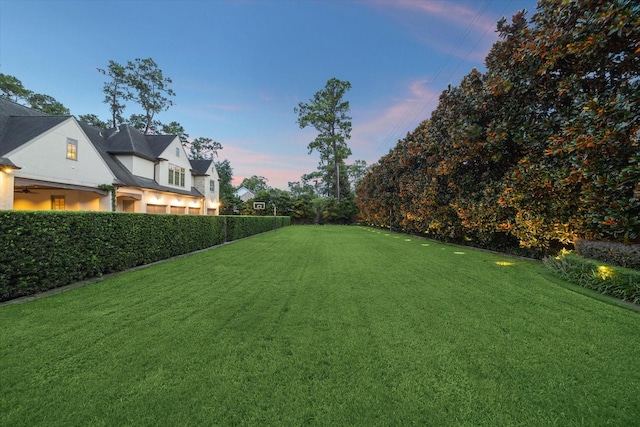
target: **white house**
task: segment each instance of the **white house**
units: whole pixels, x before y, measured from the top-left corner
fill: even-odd
[[[50,116],[0,98],[0,209],[33,210],[85,210],[110,211],[115,201],[115,211],[132,212],[191,214],[217,214],[219,205],[219,183],[213,160],[190,161],[178,137],[171,135],[145,135],[129,125],[122,125],[115,129],[101,130],[78,121],[72,116]]]
[[[235,195],[239,198],[244,202],[245,202],[251,199],[255,198],[256,194],[252,191],[243,186],[242,186],[235,191]]]

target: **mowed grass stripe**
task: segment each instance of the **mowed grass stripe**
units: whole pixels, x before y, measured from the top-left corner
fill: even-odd
[[[0,308],[0,425],[489,425],[634,425],[640,416],[639,314],[571,292],[550,282],[538,263],[357,227],[303,226],[284,229],[127,274],[41,300]]]

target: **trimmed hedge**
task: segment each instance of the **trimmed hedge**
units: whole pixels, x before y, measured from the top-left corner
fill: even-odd
[[[560,255],[543,259],[545,266],[557,275],[577,285],[594,290],[602,294],[611,296],[640,305],[640,271],[607,264],[591,259],[584,258],[570,251],[562,251]]]
[[[102,212],[7,211],[0,211],[0,301],[32,294],[87,279],[184,254],[263,232],[290,225],[290,217],[193,216],[185,215],[157,215]]]
[[[583,257],[598,260],[613,265],[640,270],[640,244],[628,244],[609,242],[578,240],[575,244],[576,252]]]

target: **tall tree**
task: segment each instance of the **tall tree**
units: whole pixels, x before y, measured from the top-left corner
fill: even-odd
[[[25,88],[20,80],[13,76],[0,73],[0,98],[5,98],[17,103],[21,101],[27,100],[31,93],[31,91]]]
[[[69,115],[70,111],[60,102],[53,97],[49,95],[37,93],[25,88],[20,80],[13,76],[0,73],[0,97],[28,106],[33,109],[52,115]]]
[[[294,111],[298,116],[297,122],[301,129],[311,125],[318,131],[318,135],[308,146],[310,155],[315,149],[320,155],[320,165],[331,165],[330,170],[334,180],[333,184],[335,197],[339,202],[340,196],[340,187],[341,165],[344,165],[344,161],[352,153],[346,143],[349,138],[352,127],[349,102],[343,100],[344,94],[352,87],[348,81],[342,81],[332,77],[322,90],[318,91],[308,103],[300,102]]]
[[[355,188],[362,179],[366,174],[369,168],[367,165],[366,161],[362,160],[356,160],[353,164],[347,166],[347,173],[349,177],[352,188],[355,192]]]
[[[127,71],[124,66],[110,59],[107,69],[98,68],[99,72],[104,75],[110,77],[110,80],[104,83],[103,90],[105,97],[103,102],[109,105],[109,109],[111,113],[111,124],[114,129],[117,125],[124,122],[123,114],[126,101],[132,99],[132,94],[128,85],[127,78]]]
[[[69,115],[70,113],[69,109],[50,95],[35,93],[31,93],[27,100],[28,100],[29,106],[34,109],[52,115]]]
[[[199,137],[187,142],[183,144],[189,151],[189,157],[195,160],[212,159],[218,155],[218,150],[221,150],[223,148],[221,142],[214,141],[210,138],[204,137]]]
[[[84,114],[78,116],[78,120],[87,124],[101,129],[105,129],[109,127],[109,123],[102,121],[97,115],[93,114]]]
[[[234,207],[239,205],[241,203],[240,199],[235,196],[234,191],[235,191],[232,184],[233,170],[228,159],[222,160],[224,161],[215,162],[216,168],[219,176],[220,188],[220,200],[221,204],[220,213],[227,214],[232,214]]]
[[[168,135],[177,135],[179,138],[183,146],[187,147],[188,142],[189,134],[187,134],[183,126],[179,122],[173,121],[168,124],[162,124],[161,129],[161,133]]]
[[[131,121],[141,129],[146,134],[158,131],[161,124],[153,119],[157,114],[168,109],[173,103],[169,97],[176,95],[169,86],[172,82],[171,78],[165,77],[154,60],[150,58],[143,59],[137,58],[133,61],[129,61],[125,67],[127,84],[131,87],[131,99],[138,103],[144,111],[144,114],[132,116]]]
[[[244,178],[240,186],[240,187],[244,187],[250,190],[255,193],[260,191],[270,189],[267,183],[268,179],[262,176],[253,175],[252,177],[248,178]]]

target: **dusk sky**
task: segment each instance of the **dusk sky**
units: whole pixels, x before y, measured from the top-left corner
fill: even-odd
[[[299,181],[302,175],[317,170],[318,153],[308,154],[307,146],[316,136],[314,128],[299,129],[294,111],[299,102],[306,102],[333,77],[351,82],[352,88],[343,99],[350,101],[353,130],[348,144],[354,153],[346,162],[361,160],[373,165],[435,108],[439,95],[449,84],[458,85],[462,77],[475,67],[484,71],[484,58],[497,37],[496,22],[503,16],[509,18],[519,10],[527,9],[529,19],[535,11],[536,0],[395,0],[345,0],[305,1],[283,0],[239,1],[182,0],[178,1],[124,1],[0,0],[0,72],[17,77],[28,90],[53,96],[76,115],[92,113],[107,121],[110,114],[101,89],[107,78],[96,70],[112,60],[123,64],[136,58],[152,58],[167,77],[173,79],[174,105],[157,118],[163,122],[179,121],[191,137],[208,137],[223,144],[219,159],[229,159],[234,171],[234,185],[253,175],[266,176],[268,185],[286,190],[288,181]],[[141,111],[133,104],[125,110],[125,117]]]

